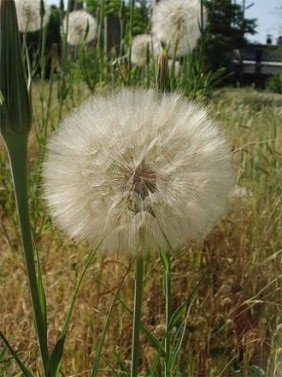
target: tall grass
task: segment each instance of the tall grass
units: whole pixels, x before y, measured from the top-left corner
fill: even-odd
[[[226,376],[236,375],[249,376],[252,370],[263,369],[266,376],[279,376],[281,369],[281,325],[282,319],[281,304],[281,250],[280,240],[281,218],[281,186],[279,176],[281,161],[279,146],[281,142],[281,97],[270,94],[241,89],[224,89],[213,93],[208,102],[211,113],[225,130],[226,137],[233,149],[237,183],[247,189],[246,197],[234,199],[230,213],[213,231],[202,245],[194,245],[174,256],[171,263],[172,305],[173,310],[188,298],[187,307],[180,317],[171,336],[174,342],[181,340],[182,346],[174,376]],[[13,201],[13,195],[3,143],[1,149],[1,281],[1,329],[12,342],[22,359],[37,373],[40,364],[33,329],[32,314],[28,299],[26,278],[19,247],[20,243]],[[68,376],[84,372],[89,375],[105,317],[120,281],[128,267],[128,262],[123,257],[97,257],[91,266],[76,305],[63,360],[63,373]],[[86,255],[86,245],[76,246],[67,238],[54,231],[39,192],[35,190],[39,204],[37,218],[42,220],[36,239],[48,302],[50,348],[55,342]],[[123,363],[130,359],[131,316],[120,301],[114,309],[102,353],[103,359],[100,365],[100,376],[114,376],[112,368],[122,375]],[[162,269],[157,256],[148,256],[145,266],[144,300],[142,310],[142,321],[157,338],[161,339],[165,330],[165,302],[162,292]],[[156,351],[142,334],[142,371],[148,371],[156,356]],[[17,368],[2,344],[3,357],[0,366],[3,376],[17,376]],[[133,270],[124,283],[118,295],[131,307],[133,292]],[[30,168],[36,167],[36,121],[30,144]],[[31,189],[37,173],[31,170],[30,181]],[[34,100],[34,109],[40,104]],[[187,310],[189,314],[185,323]]]
[[[169,375],[176,377],[280,376],[282,372],[281,249],[280,239],[281,221],[281,141],[282,101],[280,96],[246,89],[223,89],[211,92],[211,85],[220,77],[220,71],[215,75],[205,71],[200,48],[192,55],[185,58],[179,75],[170,75],[170,88],[208,105],[210,113],[223,129],[233,152],[236,183],[245,189],[244,195],[232,198],[230,212],[201,244],[195,243],[168,258],[166,254],[147,256],[144,262],[143,295],[141,314],[141,352],[139,358],[141,376],[154,376]],[[132,67],[127,57],[107,56],[99,44],[91,48],[83,43],[78,49],[75,62],[64,43],[64,54],[60,73],[52,72],[49,82],[32,78],[33,125],[28,147],[29,185],[29,202],[33,234],[47,299],[48,323],[48,348],[50,353],[60,336],[65,335],[65,318],[69,326],[60,371],[63,376],[119,376],[130,375],[131,361],[131,329],[133,322],[134,273],[131,261],[121,256],[104,257],[93,255],[86,244],[74,245],[71,240],[54,229],[42,197],[41,186],[41,170],[47,138],[56,128],[60,119],[92,94],[107,92],[111,89],[126,85],[153,87],[156,83],[157,70],[152,59],[144,70]],[[21,250],[21,244],[12,185],[6,151],[1,139],[0,150],[0,293],[0,327],[19,358],[37,377],[43,374],[33,324],[32,308],[29,301],[29,291]],[[19,368],[7,345],[0,342],[0,376],[21,376]],[[131,41],[134,31],[135,6],[133,1],[129,10],[129,21],[122,26],[128,31],[121,42],[122,46]],[[99,28],[102,35],[105,9],[101,7]],[[67,314],[75,292],[75,301],[72,318]],[[82,275],[85,283],[80,288]]]

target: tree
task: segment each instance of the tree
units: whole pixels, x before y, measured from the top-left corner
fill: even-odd
[[[147,4],[147,0],[107,0],[109,1],[101,0],[86,0],[87,10],[95,15],[99,25],[103,25],[102,30],[106,30],[107,48],[108,52],[113,46],[118,51],[122,45],[122,48],[130,43],[130,38],[135,35],[144,33],[148,31],[149,19],[149,8]],[[100,43],[104,43],[103,39],[105,39],[105,33],[102,32],[99,36]],[[131,5],[135,6],[131,9]]]
[[[244,34],[255,34],[256,20],[254,19],[246,19],[241,5],[234,3],[230,0],[206,0],[205,5],[207,9],[208,17],[208,25],[204,37],[204,41],[207,59],[210,67],[214,70],[226,63],[226,59],[230,52],[246,45],[247,41]]]

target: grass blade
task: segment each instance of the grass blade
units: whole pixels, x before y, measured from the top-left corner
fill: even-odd
[[[17,353],[10,344],[9,342],[2,332],[0,330],[0,336],[5,345],[16,362],[21,370],[24,376],[25,377],[33,377],[33,375],[20,359],[17,354]]]

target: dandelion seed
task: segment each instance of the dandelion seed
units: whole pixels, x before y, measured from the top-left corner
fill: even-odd
[[[154,91],[132,90],[125,89],[118,93],[110,94],[105,97],[94,97],[63,121],[58,130],[49,143],[47,157],[44,167],[44,187],[46,199],[59,226],[67,231],[69,235],[79,240],[86,239],[94,244],[106,235],[103,245],[103,251],[114,252],[133,253],[167,247],[163,231],[174,249],[186,246],[191,239],[196,239],[206,233],[225,211],[229,192],[232,188],[232,172],[229,153],[216,125],[207,118],[206,111],[176,94],[168,94],[160,95]]]
[[[152,37],[151,35],[147,34],[142,34],[134,37],[132,43],[131,55],[131,59],[132,63],[138,66],[142,67],[146,65],[149,56],[150,57],[157,57],[160,52],[160,46],[157,40],[153,38]]]
[[[199,0],[162,0],[153,7],[152,18],[152,34],[155,36],[168,47],[170,56],[183,56],[190,52],[194,49],[201,34],[199,26],[201,18],[201,4]],[[204,10],[204,19],[206,18]]]
[[[97,24],[95,18],[87,12],[83,10],[77,10],[69,13],[68,20],[65,18],[63,22],[63,27],[64,33],[67,33],[67,42],[69,45],[76,46],[85,40],[88,43],[94,40],[96,36]]]
[[[40,30],[41,27],[45,27],[49,21],[50,13],[50,8],[47,0],[43,0],[44,9],[44,13],[41,25],[41,0],[15,0],[18,21],[18,25],[19,29],[22,33],[33,32]]]

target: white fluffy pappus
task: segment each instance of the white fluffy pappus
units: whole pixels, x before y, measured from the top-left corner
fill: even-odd
[[[41,0],[15,0],[16,9],[17,13],[18,25],[19,31],[23,33],[32,32],[36,32],[34,31],[40,30],[41,26],[44,27],[46,26],[49,20],[50,14],[50,8],[48,4],[48,0],[43,0],[44,8],[44,15],[42,21],[42,26],[41,23]]]
[[[160,52],[161,48],[159,42],[149,34],[141,34],[136,36],[135,36],[132,41],[131,52],[131,62],[136,65],[140,67],[142,67],[146,65],[148,57],[149,58],[154,58],[158,56]]]
[[[176,94],[159,94],[153,91],[123,89],[118,93],[110,94],[104,97],[93,97],[63,121],[55,134],[49,142],[46,160],[43,169],[43,185],[45,196],[57,224],[71,236],[78,240],[87,240],[95,246],[105,235],[101,252],[137,253],[167,248],[164,233],[174,249],[186,246],[190,240],[202,237],[225,212],[228,196],[233,186],[233,175],[228,149],[217,127],[207,116],[206,111]]]
[[[165,44],[168,49],[169,55],[178,57],[186,55],[194,49],[201,34],[199,26],[201,19],[201,4],[200,0],[163,0],[153,6],[152,19],[152,34]],[[206,12],[204,7],[203,11],[204,19],[204,25],[206,22]]]
[[[63,21],[63,29],[64,33],[67,33],[67,42],[69,45],[76,46],[80,44],[84,40],[89,43],[95,39],[96,35],[97,27],[97,23],[94,17],[87,12],[83,10],[76,10],[78,11],[73,11],[69,13],[68,19],[65,17]]]

